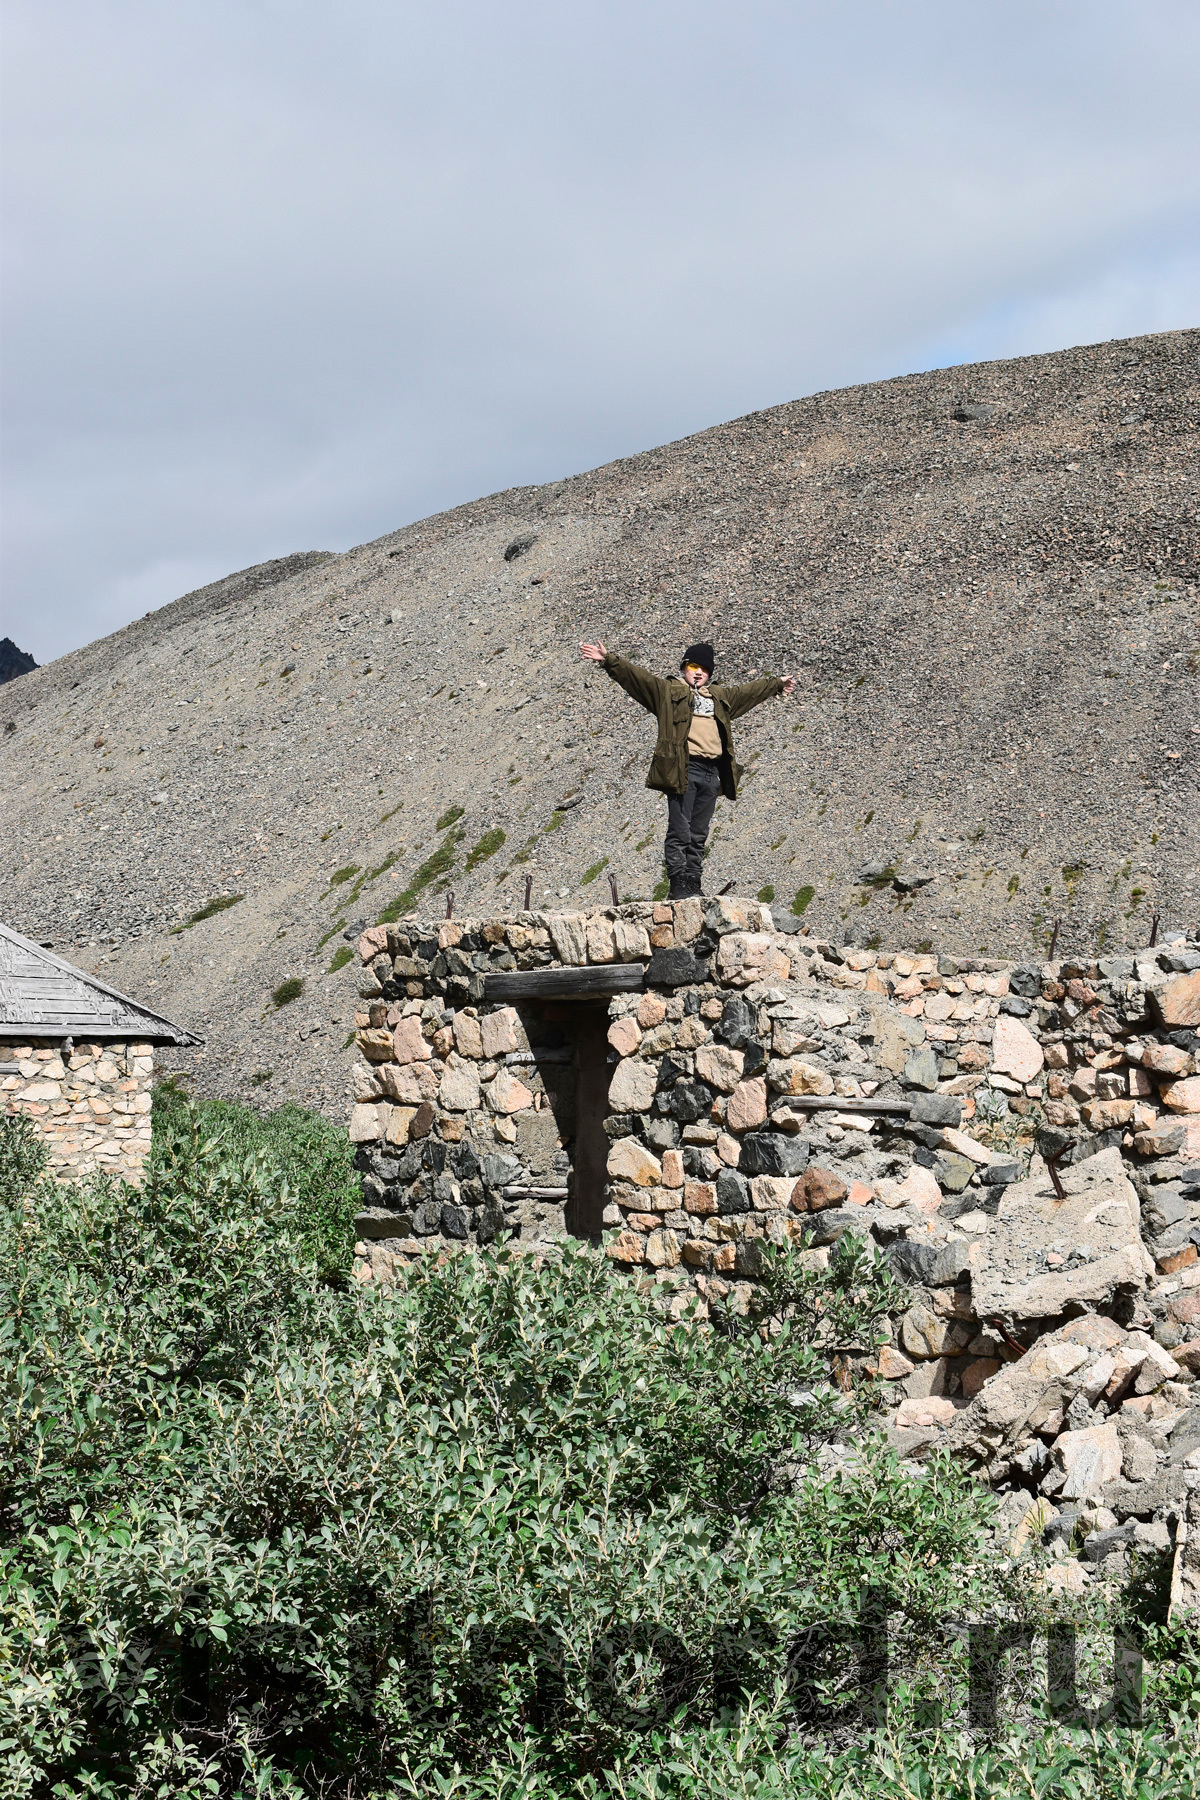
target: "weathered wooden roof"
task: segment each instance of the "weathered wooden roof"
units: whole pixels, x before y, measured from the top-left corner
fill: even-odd
[[[0,1039],[51,1038],[104,1039],[195,1046],[201,1039],[102,983],[0,922]]]

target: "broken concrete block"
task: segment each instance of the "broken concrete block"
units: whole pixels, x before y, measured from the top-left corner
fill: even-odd
[[[1059,1201],[1047,1175],[1009,1185],[989,1229],[971,1244],[971,1272],[974,1303],[979,1317],[1048,1318],[1060,1315],[1071,1303],[1099,1304],[1110,1300],[1118,1287],[1144,1288],[1154,1266],[1142,1243],[1137,1197],[1123,1170],[1120,1149],[1113,1147],[1069,1169],[1062,1178],[1067,1198]],[[1064,1254],[1058,1246],[1085,1257],[1059,1268],[1046,1266],[1047,1253]]]

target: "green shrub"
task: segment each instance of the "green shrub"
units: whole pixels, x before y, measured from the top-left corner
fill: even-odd
[[[301,997],[304,990],[304,979],[299,977],[287,978],[272,991],[271,999],[274,1006],[277,1010]]]
[[[328,973],[335,973],[346,966],[352,959],[354,953],[349,945],[342,945],[335,952],[328,967]]]
[[[353,1151],[344,1128],[290,1102],[266,1114],[229,1100],[193,1100],[171,1080],[160,1082],[154,1090],[153,1123],[155,1155],[176,1158],[194,1141],[209,1140],[245,1161],[255,1160],[294,1196],[296,1233],[322,1277],[345,1280],[352,1256],[354,1215],[361,1205],[360,1178],[354,1168]],[[253,1080],[260,1085],[271,1079],[274,1071],[263,1070]]]
[[[775,899],[775,891],[773,885],[767,884],[758,891],[756,898],[760,903],[769,904]]]
[[[822,1272],[767,1252],[766,1283],[747,1316],[717,1310],[705,1329],[675,1324],[597,1249],[569,1242],[540,1261],[503,1249],[424,1263],[391,1291],[323,1285],[311,1247],[312,1193],[302,1185],[329,1128],[287,1108],[269,1118],[164,1091],[157,1096],[154,1149],[144,1186],[42,1186],[34,1215],[8,1191],[0,1215],[0,1735],[15,1800],[57,1796],[383,1800],[439,1794],[461,1800],[784,1800],[785,1796],[942,1800],[1028,1795],[1044,1800],[1160,1799],[1195,1792],[1196,1646],[1162,1638],[1146,1730],[1050,1731],[1030,1709],[992,1745],[929,1723],[933,1700],[962,1701],[966,1655],[945,1622],[1047,1609],[1043,1590],[991,1551],[991,1496],[948,1458],[901,1466],[874,1432],[871,1384],[844,1395],[826,1382],[827,1352],[871,1345],[903,1298],[873,1255],[849,1238]],[[855,1666],[829,1634],[855,1620],[864,1581],[892,1593],[893,1728],[868,1734],[838,1711]],[[333,1182],[350,1178],[345,1140],[331,1163]],[[0,1166],[33,1170],[15,1139]]]
[[[464,816],[465,809],[460,805],[452,805],[436,820],[435,829],[441,831],[452,825]]]
[[[588,868],[581,879],[581,885],[587,885],[597,878],[608,864],[609,858],[605,856]]]
[[[0,1193],[0,1207],[17,1208],[25,1204],[36,1188],[46,1169],[49,1159],[48,1150],[31,1117],[24,1113],[4,1116],[0,1121]]]
[[[791,912],[798,917],[803,916],[815,895],[815,889],[810,885],[805,885],[800,888],[795,895],[791,907]]]
[[[361,865],[350,864],[333,871],[328,878],[328,886],[331,887],[343,884],[360,871]]]

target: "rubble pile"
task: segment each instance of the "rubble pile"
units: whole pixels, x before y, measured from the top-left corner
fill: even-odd
[[[534,1247],[568,1230],[602,1237],[608,1255],[658,1292],[674,1317],[715,1300],[746,1305],[767,1245],[794,1242],[819,1265],[847,1232],[880,1245],[913,1296],[889,1344],[861,1347],[857,1366],[878,1380],[900,1453],[920,1457],[942,1442],[971,1460],[996,1486],[1039,1497],[1043,1529],[1065,1545],[1084,1531],[1087,1559],[1064,1561],[1063,1580],[1086,1581],[1089,1565],[1183,1514],[1200,1474],[1200,946],[1180,932],[1133,956],[1023,964],[841,946],[809,936],[758,903],[721,898],[489,920],[378,926],[363,934],[353,1135],[365,1180],[355,1267],[360,1279],[393,1280],[399,1263],[504,1233]],[[582,1096],[588,1084],[601,1095],[602,1189],[586,1212]],[[576,1020],[597,1018],[603,1059],[592,1067]],[[560,971],[549,999],[535,971]],[[1177,1581],[1200,1583],[1182,1560]]]

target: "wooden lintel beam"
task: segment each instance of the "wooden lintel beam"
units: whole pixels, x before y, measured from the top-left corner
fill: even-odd
[[[644,984],[644,964],[635,963],[563,967],[515,972],[494,972],[485,976],[485,999],[512,1001],[548,999],[577,1000],[606,997],[616,993],[642,991]]]

